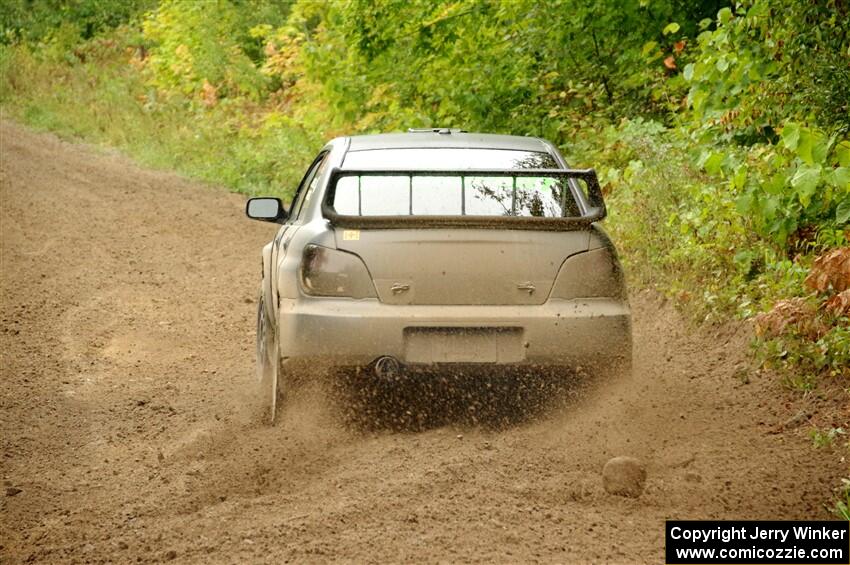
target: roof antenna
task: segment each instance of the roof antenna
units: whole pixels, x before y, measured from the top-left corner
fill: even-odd
[[[440,128],[409,128],[408,131],[410,133],[436,133],[444,135],[449,135],[453,133],[467,133],[467,131],[462,129]]]

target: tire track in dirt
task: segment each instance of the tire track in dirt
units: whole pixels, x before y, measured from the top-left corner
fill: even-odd
[[[0,202],[2,206],[2,394],[2,474],[6,486],[23,490],[0,501],[0,559],[4,562],[118,561],[279,562],[283,560],[659,562],[662,554],[664,518],[825,518],[823,503],[842,470],[827,453],[811,449],[803,427],[774,433],[791,414],[787,394],[769,377],[752,373],[749,385],[734,376],[746,368],[748,333],[739,325],[696,331],[648,293],[633,296],[637,374],[545,416],[507,426],[471,425],[468,418],[444,414],[445,425],[429,428],[346,425],[344,401],[333,400],[320,379],[299,393],[276,428],[259,424],[253,394],[253,330],[260,249],[275,228],[243,220],[243,198],[169,174],[143,169],[122,157],[2,122],[0,129]],[[610,496],[601,487],[600,471],[607,458],[624,453],[645,459],[649,474],[646,492],[637,501]]]

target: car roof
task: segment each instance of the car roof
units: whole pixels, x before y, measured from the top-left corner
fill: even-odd
[[[543,152],[549,153],[549,146],[540,138],[494,134],[461,132],[457,130],[435,129],[436,130],[416,131],[405,133],[393,133],[350,136],[348,151],[360,151],[390,149],[435,148],[485,149],[498,149]]]

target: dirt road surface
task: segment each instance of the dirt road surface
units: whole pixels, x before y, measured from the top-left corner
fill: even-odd
[[[255,305],[260,247],[273,236],[274,226],[247,221],[242,214],[244,198],[167,173],[145,170],[124,158],[2,122],[0,176],[2,211],[2,363],[0,537],[1,562],[266,562],[343,560],[354,562],[661,562],[666,518],[829,518],[824,505],[840,473],[835,458],[812,449],[804,425],[782,426],[796,410],[776,381],[747,370],[747,332],[735,327],[696,331],[647,293],[633,296],[637,364],[635,378],[538,417],[497,425],[442,410],[437,402],[415,409],[438,413],[415,424],[367,425],[369,408],[357,418],[342,417],[352,409],[320,387],[291,401],[280,424],[270,429],[257,419],[253,361]],[[615,454],[643,458],[649,471],[646,492],[637,500],[608,495],[601,486],[601,466]]]

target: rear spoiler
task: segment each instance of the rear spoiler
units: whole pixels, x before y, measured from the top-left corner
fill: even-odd
[[[453,227],[476,227],[502,229],[540,230],[568,230],[585,229],[591,224],[605,219],[607,212],[595,169],[530,169],[500,170],[484,169],[450,170],[350,170],[335,168],[330,173],[328,187],[322,205],[322,214],[332,225],[347,228],[368,228],[383,229],[421,227],[426,228]],[[550,218],[538,217],[454,215],[448,216],[420,215],[363,216],[338,214],[331,204],[334,198],[337,184],[341,178],[351,176],[418,176],[437,177],[442,176],[481,177],[560,177],[571,181],[575,179],[585,181],[587,188],[586,196],[576,182],[570,182],[570,186],[581,195],[578,204],[584,211],[583,216]]]

